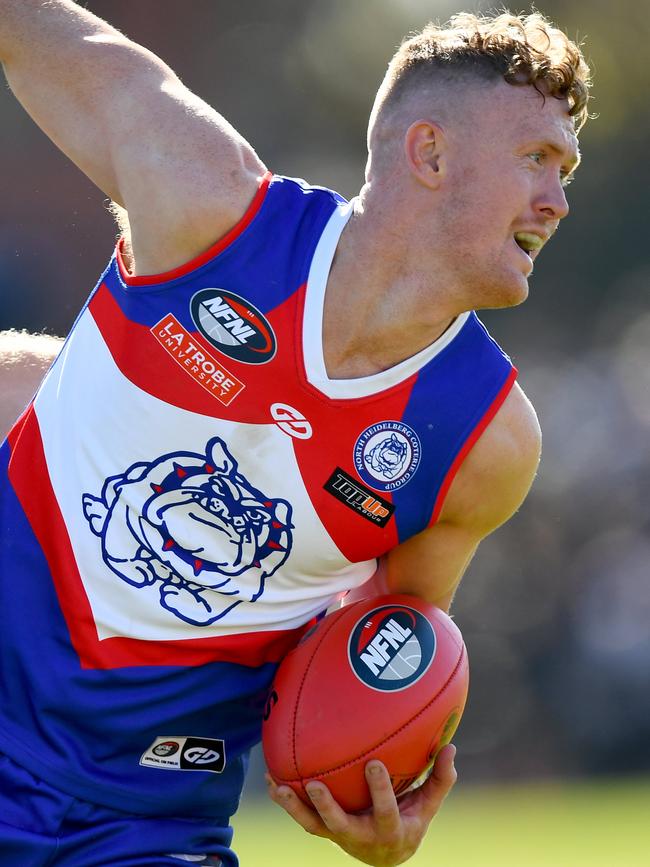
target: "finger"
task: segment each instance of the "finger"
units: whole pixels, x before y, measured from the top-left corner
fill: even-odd
[[[311,781],[306,784],[305,788],[314,806],[328,830],[337,837],[342,837],[350,831],[350,818],[336,801],[329,790],[324,784],[315,781]]]
[[[432,775],[449,791],[455,783],[457,778],[454,762],[456,754],[456,747],[452,744],[448,744],[441,749],[436,758],[432,771]]]
[[[424,801],[429,819],[434,816],[457,780],[457,775],[454,764],[456,749],[452,743],[443,747],[436,758],[431,774],[419,790]]]
[[[401,820],[400,811],[387,769],[380,761],[370,761],[366,766],[366,776],[372,800],[374,822],[378,833],[382,836],[391,836],[399,832],[401,827]]]
[[[267,775],[268,790],[270,798],[281,807],[307,832],[313,835],[330,838],[329,831],[317,812],[313,810],[298,798],[294,791],[288,786],[278,785]]]

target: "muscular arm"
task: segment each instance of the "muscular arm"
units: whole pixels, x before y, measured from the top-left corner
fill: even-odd
[[[70,159],[78,165],[99,188],[128,211],[138,273],[150,273],[173,268],[203,251],[235,224],[254,195],[264,166],[248,143],[221,116],[192,93],[159,58],[71,0],[0,0],[0,59],[13,92],[38,125]]]
[[[531,487],[539,462],[541,442],[541,434],[534,408],[516,383],[510,394],[461,467],[450,489],[439,520],[435,525],[395,548],[381,562],[377,572],[370,581],[346,597],[346,603],[373,593],[408,593],[424,598],[448,612],[455,592],[481,541],[509,519],[519,508]]]
[[[348,597],[346,601],[377,593],[402,592],[417,595],[448,611],[456,588],[480,541],[508,519],[519,508],[531,485],[539,462],[541,435],[534,410],[519,387],[515,386],[495,417],[467,457],[451,487],[439,521],[436,525],[394,549],[382,562],[376,576]],[[456,778],[453,766],[454,748],[450,744],[438,754],[432,774],[422,787],[397,803],[387,771],[381,767],[376,776],[367,777],[373,800],[373,813],[360,816],[345,815],[323,784],[316,784],[313,809],[306,807],[288,788],[269,783],[270,795],[308,832],[331,839],[360,860],[376,865],[402,863],[415,849]]]
[[[534,408],[516,383],[504,404],[469,454],[452,484],[439,520],[434,526],[394,549],[388,556],[386,566],[386,585],[389,592],[405,592],[420,596],[448,611],[455,591],[481,540],[507,521],[519,508],[530,489],[538,467],[541,445],[541,434]]]
[[[37,389],[44,375],[61,348],[63,340],[46,335],[37,335],[11,330],[0,332],[0,440],[2,440]]]

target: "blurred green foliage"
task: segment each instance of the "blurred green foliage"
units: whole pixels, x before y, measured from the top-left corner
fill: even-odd
[[[567,786],[563,785],[457,788],[446,801],[418,852],[408,863],[413,867],[452,864],[456,867],[647,867],[650,848],[650,830],[647,820],[647,806],[650,801],[650,779],[633,783],[613,783],[607,786]],[[238,853],[242,867],[349,867],[359,863],[328,842],[309,836],[275,805],[266,806],[253,801],[245,804],[235,820],[234,848]]]

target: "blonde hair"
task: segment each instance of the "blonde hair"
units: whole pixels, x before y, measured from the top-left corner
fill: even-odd
[[[405,40],[392,58],[378,96],[377,110],[381,112],[397,103],[402,95],[416,86],[432,79],[457,78],[461,75],[475,77],[486,81],[497,80],[499,76],[513,86],[533,85],[542,95],[568,99],[570,115],[574,118],[576,130],[580,130],[588,118],[587,104],[589,96],[590,71],[579,46],[538,12],[522,16],[504,12],[493,16],[480,16],[470,13],[458,13],[442,26],[431,22],[419,33]]]

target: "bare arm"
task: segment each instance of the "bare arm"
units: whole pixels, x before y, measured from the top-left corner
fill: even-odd
[[[193,94],[159,58],[71,0],[0,0],[0,59],[13,92],[35,121],[65,154],[82,169],[95,184],[129,212],[135,258],[140,274],[175,268],[209,246],[235,224],[251,201],[265,168],[251,147],[218,113]]]
[[[44,375],[61,348],[63,340],[51,336],[30,334],[23,331],[0,331],[0,441],[4,437],[36,391]]]
[[[455,590],[482,540],[504,523],[517,511],[530,489],[538,467],[541,447],[541,433],[534,408],[516,383],[513,389],[493,420],[469,454],[452,484],[439,520],[435,525],[392,550],[386,558],[383,581],[386,592],[404,592],[419,596],[446,610],[450,607]]]
[[[518,509],[527,495],[538,467],[541,443],[541,434],[534,408],[516,383],[513,389],[494,419],[473,448],[453,482],[439,520],[434,526],[401,544],[380,561],[379,568],[371,580],[347,596],[346,603],[365,596],[401,592],[419,596],[448,611],[455,592],[481,541],[510,518]]]
[[[518,508],[529,490],[539,462],[541,435],[534,410],[519,387],[515,387],[466,460],[453,483],[438,524],[395,548],[382,562],[374,578],[355,593],[354,598],[389,592],[413,593],[448,611],[456,588],[480,541],[509,518]],[[392,790],[388,772],[380,763],[376,775],[368,774],[367,778],[373,801],[373,812],[359,816],[345,814],[322,783],[312,783],[314,810],[303,804],[288,787],[277,786],[269,779],[269,793],[307,832],[331,839],[357,859],[373,865],[392,865],[401,863],[412,854],[456,779],[453,763],[454,748],[448,745],[439,754],[430,777],[421,787],[398,802]]]

